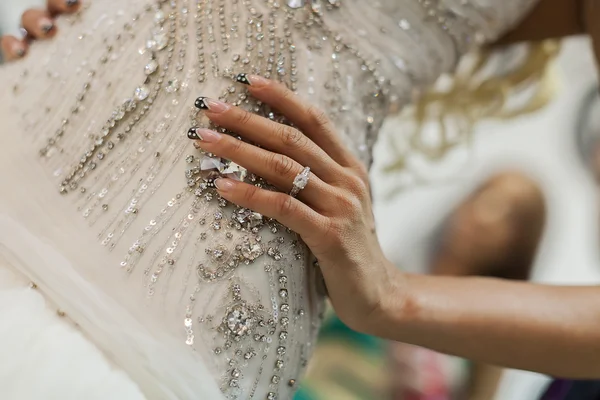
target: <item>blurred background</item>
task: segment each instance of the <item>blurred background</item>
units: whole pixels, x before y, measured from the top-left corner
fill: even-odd
[[[419,180],[388,169],[397,157],[397,137],[410,128],[406,118],[401,115],[389,121],[377,146],[372,178],[379,235],[387,254],[399,268],[412,272],[457,275],[483,275],[511,279],[525,279],[552,284],[600,284],[600,247],[597,178],[600,174],[600,152],[596,139],[600,134],[600,110],[594,58],[587,38],[572,38],[564,41],[550,71],[551,99],[540,110],[513,118],[477,121],[471,144],[451,151],[439,162],[417,167]],[[552,378],[536,374],[478,365],[409,346],[383,342],[351,332],[332,317],[324,328],[321,341],[304,386],[298,397],[305,399],[483,400],[535,400],[546,390]]]
[[[381,241],[388,254],[400,268],[413,271],[427,271],[426,260],[436,230],[451,211],[483,181],[493,174],[508,170],[522,172],[539,184],[546,200],[547,217],[544,231],[533,265],[531,280],[539,282],[557,284],[595,284],[600,282],[598,191],[591,160],[594,134],[600,134],[593,118],[599,116],[597,105],[598,86],[595,63],[589,42],[586,38],[572,38],[564,41],[554,67],[557,92],[549,104],[538,112],[508,120],[496,121],[483,121],[477,124],[473,142],[468,152],[468,160],[464,157],[454,157],[457,173],[449,180],[436,180],[433,184],[415,187],[392,198],[387,198],[388,188],[394,185],[394,175],[381,172],[382,168],[393,156],[384,136],[377,149],[378,165],[374,168],[373,181],[377,202],[375,207]],[[519,400],[536,399],[549,378],[526,372],[505,371],[495,397],[496,400]],[[393,136],[403,121],[390,121],[386,128],[385,136]],[[596,112],[587,113],[587,108]]]

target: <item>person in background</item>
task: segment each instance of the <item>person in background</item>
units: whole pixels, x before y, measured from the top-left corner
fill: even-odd
[[[508,173],[492,178],[460,206],[448,221],[430,270],[435,274],[460,276],[477,275],[509,279],[523,280],[528,278],[535,252],[543,231],[545,212],[543,195],[536,183],[519,173]],[[592,1],[545,1],[514,31],[501,40],[499,44],[508,44],[530,39],[556,38],[586,32],[592,36],[596,55],[600,55],[600,25],[591,22],[599,17],[600,8]],[[388,379],[371,382],[371,387],[387,388],[386,397],[372,397],[348,394],[344,399],[391,398],[402,400],[451,399],[452,389],[435,359],[425,357],[428,361],[412,373],[407,373],[406,365],[399,366],[412,346],[403,344],[392,345],[391,354],[400,353],[400,357],[392,357],[392,371],[383,367],[378,370],[384,374],[388,372]],[[596,394],[600,386],[596,381],[580,381],[556,380],[548,389],[543,400],[595,400],[600,397]],[[482,364],[472,372],[471,386],[458,395],[462,398],[490,400],[497,385],[500,369]],[[381,350],[367,351],[373,348],[366,345],[360,347],[355,339],[354,345],[361,350],[352,349],[347,351],[363,355],[364,365],[378,365],[375,355],[385,353]],[[323,382],[332,380],[319,369],[320,376],[312,373],[305,383]],[[331,370],[346,366],[331,361]],[[346,337],[362,336],[347,329]],[[350,379],[338,383],[338,393]],[[465,251],[465,244],[470,242],[473,252]],[[347,385],[347,393],[351,392],[352,385]],[[368,342],[367,336],[363,335],[364,342]],[[337,321],[336,325],[344,325]]]

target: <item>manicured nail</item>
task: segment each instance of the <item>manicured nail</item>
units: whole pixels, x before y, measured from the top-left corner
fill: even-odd
[[[241,73],[236,76],[236,80],[239,84],[240,83],[247,85],[251,85],[251,83],[249,79],[248,80],[248,75],[245,73]]]
[[[198,134],[198,127],[193,127],[188,130],[187,137],[192,140],[200,140],[200,136]]]
[[[234,188],[235,185],[234,182],[229,179],[223,178],[219,178],[214,181],[214,183],[218,190],[225,192],[230,190]]]
[[[267,85],[270,81],[262,77],[255,75],[249,75],[245,73],[241,73],[236,76],[236,81],[243,84],[251,86],[259,87]]]
[[[22,44],[20,43],[14,43],[12,47],[12,51],[15,56],[20,58],[24,56],[25,54],[25,50]]]
[[[41,22],[40,23],[40,27],[43,33],[46,34],[50,33],[54,28],[55,25],[54,24],[50,19],[46,18],[42,18]]]
[[[230,107],[229,105],[223,102],[205,97],[198,97],[195,102],[195,106],[199,109],[203,110],[207,110],[214,113],[221,113],[229,109]]]
[[[65,3],[67,7],[72,7],[78,4],[79,4],[79,0],[65,0]]]
[[[204,142],[211,143],[218,141],[221,137],[220,133],[208,129],[193,127],[188,132],[188,138],[194,140],[199,140]]]

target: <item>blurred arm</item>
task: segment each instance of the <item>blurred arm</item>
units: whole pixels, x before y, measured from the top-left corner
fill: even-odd
[[[541,0],[528,16],[514,29],[498,41],[495,45],[504,45],[527,41],[536,41],[582,34],[590,34],[592,41],[597,62],[600,66],[600,22],[600,2],[596,0]]]
[[[540,0],[529,15],[513,30],[500,39],[497,44],[510,44],[525,41],[536,41],[586,33],[584,18],[586,12],[584,3],[589,0]]]
[[[399,272],[397,283],[382,307],[381,323],[377,323],[377,335],[392,339],[425,347],[477,361],[507,367],[534,371],[556,376],[574,378],[600,378],[600,287],[560,287],[482,278],[459,278],[432,276],[405,275]]]

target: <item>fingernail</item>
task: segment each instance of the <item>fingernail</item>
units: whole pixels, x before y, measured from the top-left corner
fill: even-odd
[[[40,27],[44,34],[48,34],[49,33],[53,30],[55,25],[54,24],[50,19],[46,18],[42,18],[41,22],[40,23]]]
[[[269,82],[267,79],[256,75],[249,75],[245,73],[241,73],[236,76],[236,81],[243,84],[256,87],[266,86]]]
[[[230,107],[229,105],[223,102],[216,100],[204,97],[198,97],[195,102],[196,107],[202,110],[207,110],[211,112],[217,113],[221,113],[229,109]]]
[[[192,140],[199,140],[200,138],[198,134],[198,127],[193,127],[188,130],[187,137]]]
[[[72,7],[78,4],[79,4],[79,0],[66,0],[65,3],[67,7]]]
[[[218,141],[222,137],[219,133],[208,129],[193,127],[188,132],[188,138],[194,140],[200,140],[204,142],[210,143]]]
[[[247,85],[251,85],[251,83],[249,79],[248,80],[248,75],[245,73],[241,73],[236,76],[236,80],[239,84],[240,83]]]
[[[231,180],[224,178],[219,178],[214,181],[214,183],[218,190],[223,191],[228,191],[232,189],[233,189],[235,184]]]
[[[12,51],[14,55],[20,58],[24,56],[25,54],[25,50],[22,44],[16,43],[12,45]]]

